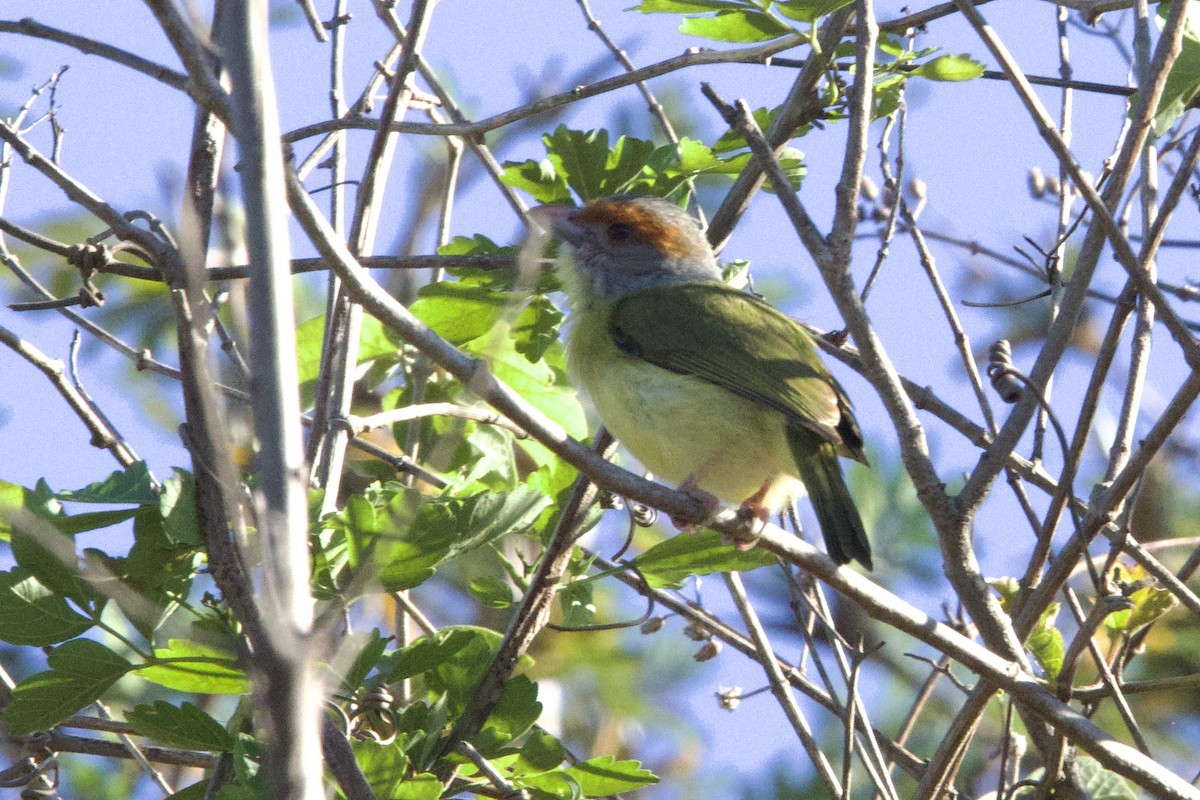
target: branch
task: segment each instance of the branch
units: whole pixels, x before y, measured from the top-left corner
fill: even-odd
[[[176,71],[111,45],[42,24],[31,18],[25,18],[18,21],[0,20],[0,33],[15,33],[64,44],[86,54],[99,56],[157,80],[177,90],[186,91],[188,80],[186,76]]]

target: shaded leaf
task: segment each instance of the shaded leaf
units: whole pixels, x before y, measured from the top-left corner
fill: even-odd
[[[530,729],[537,722],[542,710],[542,704],[537,701],[538,685],[524,675],[515,675],[506,684],[502,695],[480,732],[471,738],[472,742],[483,755],[495,755],[500,748],[507,745]]]
[[[548,771],[559,767],[565,758],[565,751],[561,743],[553,736],[541,730],[533,730],[521,746],[519,760],[512,771],[516,775]]]
[[[174,475],[163,482],[163,490],[158,499],[159,507],[164,523],[164,532],[168,541],[173,544],[199,546],[201,542],[198,518],[196,512],[195,482],[192,473],[175,467]]]
[[[596,609],[593,599],[592,583],[586,580],[572,581],[560,589],[557,595],[563,615],[563,625],[570,627],[582,627],[593,623]]]
[[[222,752],[230,752],[234,747],[235,739],[221,724],[195,705],[185,702],[179,707],[163,701],[157,701],[152,705],[139,705],[127,712],[126,719],[140,733],[166,746],[180,748]]]
[[[514,599],[511,585],[502,579],[492,576],[479,576],[471,579],[468,588],[472,596],[483,605],[490,608],[506,608],[512,605]]]
[[[92,627],[92,621],[71,609],[64,598],[50,591],[22,568],[18,567],[0,574],[0,640],[16,645],[45,646],[62,642],[80,635]]]
[[[143,460],[130,465],[126,470],[112,472],[107,478],[76,490],[58,492],[57,496],[60,500],[77,502],[148,505],[158,504],[158,495],[154,492],[152,480],[147,466]]]
[[[114,683],[133,667],[129,662],[105,646],[87,639],[77,639],[64,643],[50,652],[48,659],[50,670],[33,675],[20,682],[13,690],[13,700],[3,714],[11,735],[24,735],[49,728],[98,699]]]

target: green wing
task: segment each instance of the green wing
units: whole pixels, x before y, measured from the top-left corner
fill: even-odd
[[[638,291],[617,300],[611,311],[608,327],[617,345],[623,352],[677,373],[693,375],[784,413],[793,423],[812,432],[853,458],[864,461],[861,434],[844,393],[822,362],[808,333],[793,320],[756,297],[723,284],[698,282],[665,286]]]

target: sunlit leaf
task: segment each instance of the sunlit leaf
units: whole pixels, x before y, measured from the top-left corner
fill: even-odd
[[[714,16],[687,17],[681,23],[679,29],[681,33],[718,41],[743,43],[767,41],[797,32],[766,12],[753,9],[719,10]]]
[[[633,559],[633,564],[653,587],[678,586],[687,578],[693,575],[703,575],[715,572],[746,571],[777,563],[776,557],[759,547],[744,552],[721,542],[721,535],[711,530],[705,530],[698,534],[682,533],[651,548]]]
[[[244,694],[250,690],[249,681],[232,655],[226,651],[190,640],[180,639],[170,639],[168,648],[155,649],[155,658],[159,663],[137,669],[136,674],[148,681],[180,691],[208,694]]]
[[[776,0],[774,6],[783,16],[799,21],[813,23],[828,14],[850,4],[853,0]]]
[[[984,66],[965,54],[959,55],[944,55],[922,64],[912,71],[911,75],[937,81],[962,81],[971,80],[982,76],[984,72]]]
[[[587,796],[607,796],[619,793],[632,791],[658,782],[658,778],[651,772],[643,768],[640,762],[633,760],[619,760],[612,756],[601,756],[573,765],[566,770],[567,774],[576,781]]]

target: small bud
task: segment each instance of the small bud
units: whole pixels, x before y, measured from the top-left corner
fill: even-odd
[[[742,699],[741,687],[735,686],[730,687],[722,687],[716,692],[716,696],[720,705],[723,709],[731,712],[736,711],[739,706]]]
[[[1034,199],[1041,199],[1045,194],[1047,189],[1046,178],[1042,171],[1039,167],[1035,166],[1029,170],[1027,178],[1028,186],[1031,194]]]
[[[711,660],[717,656],[721,649],[721,643],[715,640],[709,640],[698,650],[694,656],[694,660],[698,662],[705,662]]]
[[[694,641],[707,641],[710,637],[710,633],[705,627],[693,621],[688,623],[683,630],[684,635],[688,638]]]
[[[665,617],[657,616],[649,619],[640,625],[640,632],[645,635],[654,634],[661,630],[665,624]]]
[[[879,189],[877,184],[868,176],[864,174],[860,181],[860,196],[869,202],[873,203],[879,198]]]
[[[927,196],[927,185],[925,181],[919,178],[913,177],[908,184],[908,190],[912,197],[919,201],[924,201]]]

